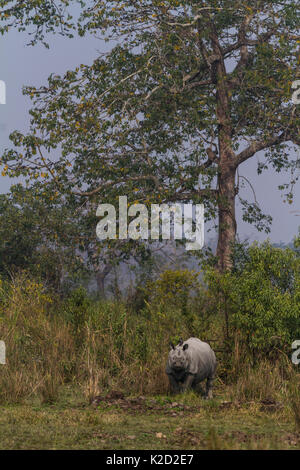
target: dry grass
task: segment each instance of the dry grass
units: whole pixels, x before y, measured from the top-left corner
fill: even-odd
[[[86,403],[91,403],[95,396],[103,394],[110,390],[118,390],[126,394],[153,395],[168,395],[168,382],[165,372],[165,364],[170,339],[174,339],[179,331],[184,338],[193,335],[203,337],[203,332],[195,325],[191,331],[191,325],[181,313],[173,308],[169,310],[150,306],[137,314],[129,310],[122,302],[116,303],[60,302],[54,303],[42,286],[25,277],[21,277],[8,284],[0,284],[1,309],[0,314],[0,338],[6,342],[7,364],[2,366],[0,378],[0,404],[21,403],[36,399],[41,403],[52,404],[59,402],[61,391],[66,384],[79,387]],[[287,357],[281,355],[276,361],[262,360],[254,367],[250,365],[242,339],[236,336],[232,354],[218,353],[219,361],[217,387],[221,387],[225,399],[239,404],[254,402],[260,407],[262,402],[276,407],[278,403],[288,403],[292,420],[299,429],[300,418],[299,375]],[[206,331],[207,337],[215,337],[220,328],[220,321],[212,319],[210,329]],[[218,438],[211,430],[211,448],[218,446]]]
[[[34,395],[41,395],[45,402],[52,402],[57,398],[59,386],[64,382],[66,374],[65,365],[76,361],[74,353],[73,340],[67,324],[58,318],[51,318],[48,314],[48,307],[51,301],[44,292],[42,286],[25,278],[20,278],[12,282],[10,286],[1,286],[3,303],[3,309],[1,313],[0,336],[6,343],[6,365],[2,367],[0,378],[0,402],[18,403]]]

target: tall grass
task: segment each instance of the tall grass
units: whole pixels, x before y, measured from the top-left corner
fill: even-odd
[[[95,395],[114,387],[127,392],[150,393],[162,393],[167,391],[167,381],[164,371],[170,337],[174,338],[180,330],[184,336],[189,334],[180,313],[175,311],[153,312],[149,309],[137,315],[129,311],[124,302],[90,302],[81,289],[65,302],[47,295],[42,285],[22,275],[8,283],[2,282],[0,288],[1,301],[0,322],[0,338],[5,341],[7,354],[6,365],[2,367],[0,378],[0,402],[19,402],[33,396],[39,396],[42,401],[51,403],[57,399],[60,387],[64,383],[72,382],[80,385],[88,399],[92,400]]]
[[[189,316],[180,308],[170,302],[145,303],[143,308],[136,311],[125,302],[101,301],[91,301],[83,289],[78,289],[65,301],[48,294],[42,285],[23,275],[0,285],[0,338],[6,342],[7,362],[0,370],[0,403],[18,403],[37,396],[41,401],[51,403],[57,400],[62,385],[68,383],[81,387],[87,401],[91,402],[96,395],[103,394],[112,389],[116,389],[128,394],[164,394],[168,392],[168,382],[165,369],[170,340],[176,341],[181,337],[197,336],[204,340],[215,339],[221,336],[222,324],[219,316],[204,317],[199,310],[199,304],[189,307]],[[247,361],[247,354],[242,338],[236,335],[231,351],[223,344],[211,343],[222,350],[217,353],[219,362],[218,372],[223,382],[228,383],[235,400],[246,401],[257,399],[277,399],[278,395],[288,396],[287,384],[296,382],[289,370],[290,365],[282,362],[261,361],[255,369]],[[299,419],[299,403],[294,392],[289,398],[297,423]]]
[[[0,379],[0,401],[15,403],[37,394],[45,401],[52,401],[56,399],[59,387],[67,377],[67,372],[70,365],[76,363],[73,340],[69,326],[57,316],[50,315],[51,298],[45,293],[42,285],[23,276],[15,279],[10,283],[1,283],[0,290],[1,299],[0,326],[0,336],[6,345],[6,365],[2,365]]]

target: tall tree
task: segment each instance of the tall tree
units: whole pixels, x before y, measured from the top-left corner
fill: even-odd
[[[80,254],[78,239],[78,225],[75,213],[69,213],[68,209],[55,201],[53,197],[41,197],[39,188],[26,189],[19,185],[14,185],[8,194],[0,195],[0,273],[5,276],[10,275],[21,270],[25,270],[35,276],[41,278],[50,286],[54,287],[58,291],[62,291],[66,286],[66,282],[71,283],[89,272]]]
[[[10,136],[14,144],[25,149],[22,153],[17,150],[8,150],[2,158],[6,172],[12,175],[24,174],[28,178],[43,178],[48,191],[56,191],[69,196],[79,203],[86,200],[117,202],[118,195],[126,194],[131,201],[152,202],[204,202],[207,218],[218,217],[218,266],[220,270],[230,269],[232,248],[236,233],[235,201],[239,191],[238,167],[262,150],[264,159],[258,165],[258,174],[270,166],[276,170],[295,169],[297,161],[291,157],[291,148],[299,146],[299,109],[292,101],[292,85],[299,71],[299,10],[297,1],[225,0],[200,1],[192,0],[92,1],[83,9],[78,30],[83,36],[87,31],[105,35],[107,40],[117,39],[118,43],[110,53],[100,55],[91,66],[82,65],[62,76],[50,76],[47,85],[40,88],[29,87],[24,91],[35,101],[31,113],[31,131],[25,136],[17,131]],[[268,221],[257,205],[240,198],[244,209],[244,219],[254,223],[260,231]],[[288,200],[292,198],[293,177],[291,185],[286,187]]]
[[[0,272],[5,276],[12,274],[21,270],[25,270],[35,276],[40,277],[59,292],[63,292],[67,288],[74,285],[79,279],[89,281],[95,278],[99,293],[103,296],[105,292],[104,285],[105,279],[114,267],[126,262],[132,263],[147,260],[151,255],[150,248],[144,244],[133,240],[118,240],[98,242],[95,231],[95,227],[98,220],[95,215],[96,209],[89,204],[79,207],[64,204],[62,198],[42,190],[42,183],[37,182],[28,189],[24,188],[21,184],[12,186],[9,193],[0,195]]]

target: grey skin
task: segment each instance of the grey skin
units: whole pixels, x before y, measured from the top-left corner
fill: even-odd
[[[205,398],[212,398],[212,387],[217,365],[216,357],[214,352],[210,346],[206,343],[197,338],[190,338],[184,342],[181,340],[175,348],[172,344],[167,363],[166,370],[169,380],[172,393],[176,393],[183,392],[189,388],[197,390],[198,386],[203,380],[207,379],[206,384],[206,389]]]

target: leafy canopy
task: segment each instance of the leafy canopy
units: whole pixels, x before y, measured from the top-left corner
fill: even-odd
[[[87,199],[92,201],[117,203],[119,195],[127,194],[130,201],[150,202],[181,201],[205,202],[207,219],[215,216],[222,197],[218,189],[218,177],[223,170],[220,152],[225,144],[232,166],[237,167],[260,151],[264,152],[264,161],[258,164],[258,174],[270,166],[277,171],[292,170],[291,184],[283,185],[288,202],[292,200],[298,160],[291,157],[291,145],[299,146],[299,109],[291,101],[292,91],[291,86],[299,70],[299,25],[298,2],[292,0],[278,1],[214,1],[139,0],[87,2],[83,4],[78,26],[79,34],[93,33],[119,42],[109,53],[100,54],[90,66],[82,64],[61,76],[51,74],[48,84],[37,89],[31,86],[23,90],[33,101],[30,130],[26,136],[16,130],[10,137],[16,149],[7,150],[2,158],[5,173],[14,176],[24,175],[29,185],[33,181],[42,180],[44,191],[64,195],[77,204]],[[250,203],[241,197],[245,219],[261,230],[267,227],[271,219],[263,215],[257,203]],[[235,192],[239,192],[243,183],[240,175]]]
[[[29,44],[34,45],[41,40],[46,47],[49,45],[44,41],[45,35],[58,30],[60,34],[71,38],[73,35],[71,32],[74,27],[72,20],[72,15],[68,12],[68,8],[71,4],[82,3],[77,1],[61,0],[56,1],[52,0],[31,0],[27,1],[17,0],[0,0],[0,32],[2,36],[12,28],[16,28],[19,31],[26,31],[32,38]]]

